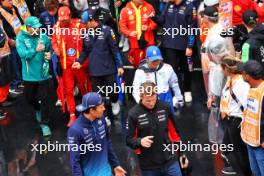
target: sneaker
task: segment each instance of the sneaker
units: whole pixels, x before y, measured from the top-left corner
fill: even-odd
[[[188,103],[192,102],[192,96],[191,92],[185,92],[184,95],[185,102]]]
[[[114,103],[111,103],[112,108],[112,112],[114,116],[118,115],[120,111],[120,106],[118,102]]]
[[[6,101],[2,103],[0,105],[2,107],[9,107],[13,105],[13,103],[9,101]]]
[[[19,95],[23,93],[23,91],[18,89],[9,89],[9,93],[12,94]]]
[[[123,35],[121,35],[119,43],[118,47],[119,45],[119,48],[123,48],[125,39]]]
[[[67,127],[69,127],[75,122],[76,118],[75,114],[71,114],[70,117],[69,121],[68,122]]]
[[[227,167],[224,167],[221,172],[226,175],[236,175],[237,174],[231,166]]]
[[[73,96],[77,96],[79,94],[79,90],[77,86],[75,86],[73,94],[75,95]]]
[[[4,111],[0,111],[0,120],[2,120],[6,118],[7,114],[8,113]]]
[[[122,51],[123,52],[128,52],[129,48],[130,48],[129,43],[128,37],[127,39],[126,37],[124,41],[124,45]]]
[[[22,83],[18,85],[18,89],[24,89],[24,84]]]
[[[55,106],[60,107],[62,107],[62,101],[61,100],[57,100]]]
[[[40,125],[42,132],[42,133],[44,137],[51,136],[51,131],[49,127],[49,126],[42,124],[40,124]]]

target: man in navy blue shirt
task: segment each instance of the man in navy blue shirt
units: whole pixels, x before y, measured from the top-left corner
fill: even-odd
[[[80,116],[68,130],[68,140],[70,147],[70,157],[73,176],[112,176],[112,168],[115,176],[123,176],[127,173],[120,165],[116,155],[113,150],[111,141],[109,137],[106,121],[104,115],[103,116],[105,109],[102,97],[98,93],[92,92],[85,95],[82,100],[82,104],[77,106],[77,111],[81,112]]]

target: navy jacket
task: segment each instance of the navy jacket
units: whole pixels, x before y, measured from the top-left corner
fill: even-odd
[[[165,9],[162,14],[155,17],[154,16],[154,21],[155,21],[162,26],[164,30],[162,42],[163,42],[163,47],[166,48],[176,49],[180,50],[184,50],[187,48],[192,48],[194,44],[195,40],[195,32],[191,33],[190,31],[188,35],[188,33],[184,31],[180,35],[180,29],[182,28],[187,30],[188,28],[192,28],[196,27],[197,23],[197,12],[195,7],[190,0],[183,0],[179,5],[175,5],[175,4],[170,2],[165,5]]]
[[[51,28],[55,25],[57,21],[57,17],[55,16],[48,15],[50,14],[46,11],[44,13],[43,11],[40,15],[40,23],[44,26],[41,26],[47,29],[48,29],[48,25],[50,29]]]
[[[115,155],[109,135],[105,119],[104,117],[91,121],[87,119],[81,114],[79,117],[69,129],[68,132],[68,142],[70,145],[70,156],[72,172],[73,176],[100,176],[98,175],[111,176],[112,174],[112,169],[120,165],[116,155]],[[76,150],[76,145],[78,147]]]
[[[109,26],[103,25],[100,24],[95,30],[94,35],[90,35],[93,33],[91,31],[85,36],[83,44],[83,49],[78,60],[78,62],[83,63],[86,57],[88,56],[89,60],[89,70],[90,76],[105,76],[109,75],[114,74],[117,72],[117,67],[122,67],[122,64],[121,55],[118,48],[116,41],[115,35],[113,31]]]

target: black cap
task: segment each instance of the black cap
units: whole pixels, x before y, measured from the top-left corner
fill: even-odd
[[[244,63],[242,63],[238,64],[238,69],[243,72],[244,72],[249,75],[253,78],[255,79],[259,79],[263,78],[263,66],[258,61],[254,60],[250,60],[248,62]]]
[[[256,23],[257,23],[257,20],[258,16],[256,12],[251,10],[248,10],[244,12],[242,18],[243,18],[243,22],[247,25],[248,24],[252,21]]]
[[[216,17],[214,18],[218,17],[219,13],[218,14],[218,9],[214,6],[210,6],[206,7],[204,11],[204,15],[210,17]]]

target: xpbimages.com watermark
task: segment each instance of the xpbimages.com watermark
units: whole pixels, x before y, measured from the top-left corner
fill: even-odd
[[[95,28],[97,29],[91,28],[83,28],[85,27],[77,28],[72,28],[62,27],[54,28],[49,25],[48,24],[47,28],[42,28],[36,29],[32,28],[32,34],[35,35],[44,35],[51,36],[55,35],[60,36],[68,35],[75,36],[79,36],[80,38],[84,38],[88,36],[98,36],[102,35],[102,31],[101,28]]]
[[[233,144],[227,144],[229,145],[223,144],[193,144],[189,141],[186,143],[188,144],[181,142],[173,144],[163,144],[163,151],[166,152],[170,152],[173,154],[174,154],[178,152],[211,152],[212,154],[216,154],[219,152],[230,152],[234,151],[234,147]]]
[[[79,145],[74,143],[66,144],[62,144],[57,141],[53,142],[49,141],[45,144],[31,144],[31,151],[34,152],[39,152],[41,155],[46,153],[47,152],[78,152],[81,154],[85,154],[88,152],[99,152],[103,149],[102,148],[101,144],[81,144]]]
[[[121,93],[130,94],[134,91],[136,91],[140,94],[142,93],[146,93],[146,95],[152,94],[152,92],[158,92],[158,87],[158,86],[153,87],[151,86],[145,86],[147,87],[139,86],[124,86],[123,84],[120,86],[115,83],[114,84],[113,86],[97,86],[98,89],[97,93],[106,95],[107,96],[108,96],[114,93],[115,94]],[[160,93],[164,93],[168,92],[164,90],[164,92],[159,92]]]

